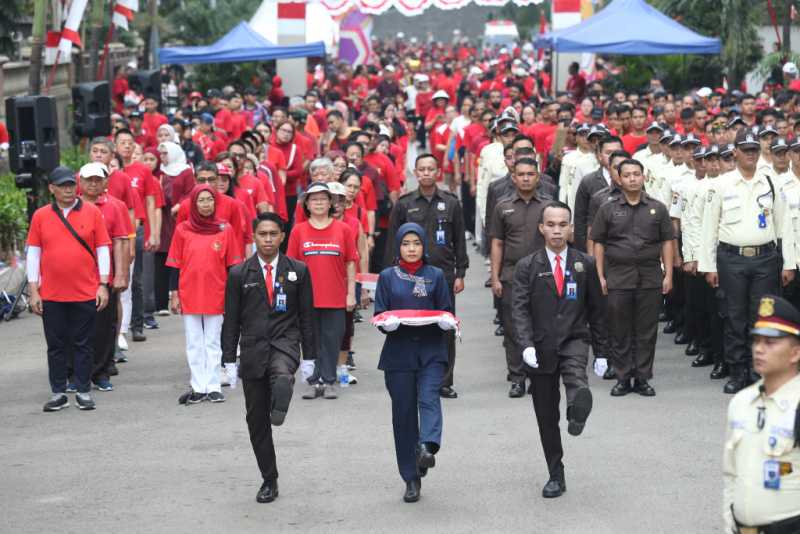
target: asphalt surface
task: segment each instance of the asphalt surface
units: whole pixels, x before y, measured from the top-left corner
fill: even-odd
[[[41,412],[49,393],[44,340],[40,320],[31,315],[0,325],[0,531],[5,532],[296,532],[345,532],[708,533],[721,531],[721,457],[725,409],[729,398],[721,393],[722,384],[708,380],[708,368],[697,370],[669,336],[660,335],[653,383],[658,396],[613,398],[608,395],[612,383],[591,376],[595,406],[582,437],[568,436],[563,423],[567,492],[560,499],[545,500],[540,496],[547,474],[530,398],[508,399],[501,339],[493,336],[491,300],[482,261],[474,254],[465,292],[457,301],[464,326],[455,375],[459,399],[444,399],[444,436],[436,466],[423,481],[421,502],[406,505],[401,499],[404,488],[394,458],[389,399],[376,366],[383,337],[367,323],[357,324],[355,344],[358,384],[342,391],[338,400],[302,400],[297,389],[285,425],[274,431],[280,476],[280,498],[270,505],[254,502],[260,478],[248,439],[241,388],[225,390],[227,403],[178,406],[177,397],[189,387],[182,324],[178,317],[159,318],[161,329],[147,331],[148,342],[131,344],[130,363],[120,364],[114,392],[96,393],[97,411],[79,412],[71,395],[69,408],[53,415]]]

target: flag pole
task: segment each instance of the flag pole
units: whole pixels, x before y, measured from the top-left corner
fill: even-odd
[[[115,26],[113,20],[114,6],[114,2],[111,2],[111,18],[109,21],[109,28],[104,45],[103,52],[98,67],[96,75],[96,80],[99,81],[104,78],[106,60],[109,52],[109,46],[113,36]]]
[[[50,88],[54,82],[56,73],[62,51],[59,45],[54,63],[50,71],[43,93],[45,95],[49,95]]]

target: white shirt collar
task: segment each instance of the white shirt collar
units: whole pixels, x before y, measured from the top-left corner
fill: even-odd
[[[557,254],[553,251],[547,247],[545,248],[551,268],[551,272],[555,272],[556,259],[555,259],[557,255],[560,257],[561,261],[560,260],[562,271],[563,273],[566,269],[566,263],[568,247],[563,250]]]
[[[270,264],[272,268],[273,278],[274,283],[274,276],[277,270],[277,266],[280,255],[280,253],[278,253]],[[256,254],[262,271],[266,275],[265,268],[266,262],[259,256],[261,255]]]
[[[602,169],[602,175],[608,185],[612,184],[611,183],[611,179],[609,171],[604,167]]]

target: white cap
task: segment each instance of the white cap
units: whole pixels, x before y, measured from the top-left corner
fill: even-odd
[[[709,97],[712,93],[712,90],[708,87],[702,87],[702,88],[696,91],[697,96],[702,97],[700,98],[705,98]]]
[[[105,178],[109,175],[109,171],[106,165],[102,163],[96,162],[92,162],[82,166],[80,169],[79,174],[81,178],[86,178],[92,176],[100,176]]]
[[[329,190],[331,194],[336,195],[346,196],[347,192],[346,187],[342,183],[334,181],[327,184]]]
[[[526,69],[519,67],[515,69],[514,70],[514,75],[519,77],[523,77],[527,75]]]
[[[415,78],[420,82],[428,82],[429,80],[429,76],[425,74],[420,74]]]
[[[792,62],[788,62],[784,64],[782,69],[785,74],[796,75],[798,74],[798,68],[796,64]]]
[[[397,34],[397,38],[399,39],[403,39],[405,36],[404,32],[398,32]]]
[[[395,67],[391,65],[388,65],[383,69],[389,72],[395,72]]]
[[[433,100],[440,98],[443,98],[449,100],[449,96],[448,93],[443,90],[438,90],[433,94],[432,99]]]
[[[483,74],[483,70],[476,66],[474,66],[470,68],[469,74],[473,76],[479,76]]]

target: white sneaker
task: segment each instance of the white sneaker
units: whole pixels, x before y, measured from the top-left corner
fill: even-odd
[[[125,351],[129,349],[127,341],[124,334],[120,333],[117,340],[117,344],[120,350]]]
[[[350,373],[348,373],[348,383],[352,385],[358,384],[358,381],[356,377]]]
[[[163,310],[158,310],[156,313],[157,316],[170,316],[170,311],[166,309],[161,309]]]

